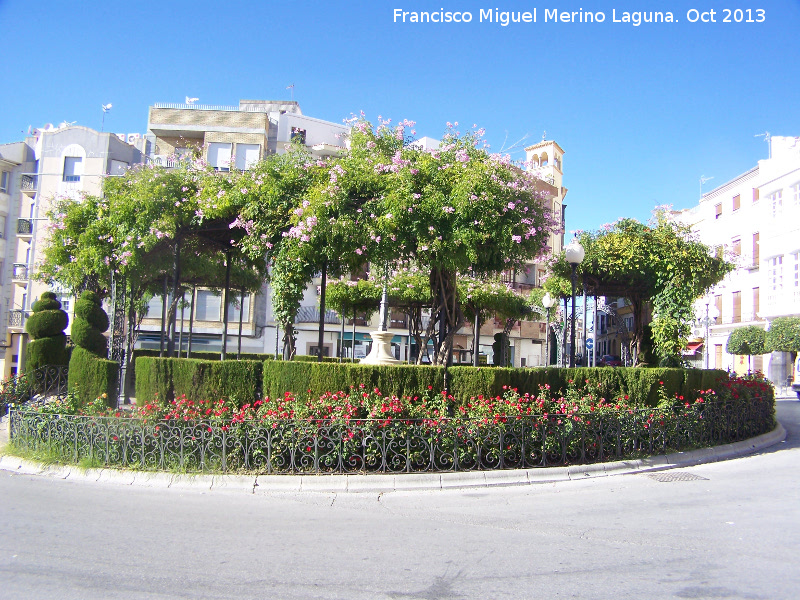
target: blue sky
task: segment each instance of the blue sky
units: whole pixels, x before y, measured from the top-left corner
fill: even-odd
[[[748,169],[767,156],[767,146],[757,133],[800,136],[800,0],[763,0],[764,23],[723,23],[724,7],[735,8],[735,3],[670,1],[608,2],[559,0],[522,2],[426,1],[262,1],[78,2],[0,0],[0,25],[4,33],[0,74],[5,85],[0,100],[0,144],[22,139],[30,126],[69,121],[100,129],[103,103],[114,103],[104,122],[107,131],[145,133],[148,107],[156,102],[182,102],[188,94],[206,104],[236,105],[240,99],[288,99],[290,83],[305,115],[339,122],[354,112],[417,121],[418,135],[441,136],[447,120],[484,127],[494,151],[527,135],[527,143],[540,141],[543,131],[563,147],[568,229],[593,229],[625,215],[645,220],[655,205],[693,206],[699,197],[699,176],[715,177],[703,189],[709,190]],[[464,24],[393,23],[394,8],[406,11],[470,11],[474,21]],[[479,21],[480,9],[537,12],[537,23],[502,25]],[[671,12],[678,22],[634,25],[612,22],[612,9],[620,19],[624,11]],[[545,10],[604,12],[604,23],[543,22]],[[716,10],[716,23],[688,22],[687,10]]]

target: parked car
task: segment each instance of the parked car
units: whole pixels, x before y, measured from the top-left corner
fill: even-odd
[[[612,367],[623,366],[623,365],[619,357],[611,355],[604,355],[597,361],[597,366],[610,366]]]

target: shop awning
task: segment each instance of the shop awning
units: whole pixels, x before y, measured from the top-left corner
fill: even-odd
[[[682,355],[687,356],[692,356],[696,355],[697,351],[703,346],[703,342],[690,342],[687,344],[687,348],[682,351]]]

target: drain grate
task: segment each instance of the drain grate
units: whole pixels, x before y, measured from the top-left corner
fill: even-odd
[[[688,472],[676,471],[669,471],[667,472],[661,472],[648,474],[648,477],[656,481],[661,482],[691,481],[700,480],[708,480],[708,478],[702,477]]]

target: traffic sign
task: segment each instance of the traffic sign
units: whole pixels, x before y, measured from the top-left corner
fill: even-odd
[[[594,339],[592,338],[587,338],[586,343],[586,348],[592,351],[594,343]]]

